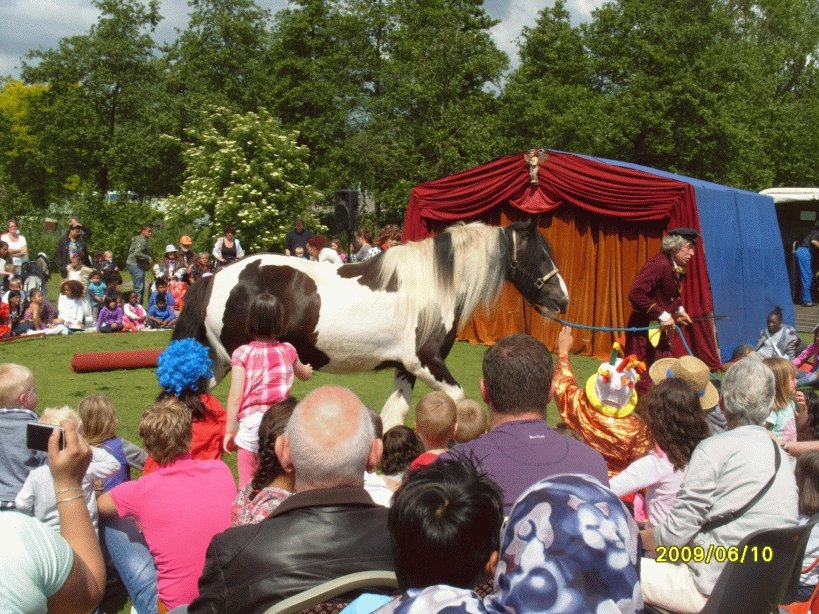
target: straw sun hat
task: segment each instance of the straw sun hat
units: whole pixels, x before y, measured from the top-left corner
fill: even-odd
[[[681,379],[691,385],[699,397],[700,406],[704,410],[710,410],[719,403],[719,392],[710,380],[710,372],[706,363],[694,356],[689,355],[678,358],[663,358],[656,361],[649,369],[649,375],[654,382],[658,383],[670,377]]]

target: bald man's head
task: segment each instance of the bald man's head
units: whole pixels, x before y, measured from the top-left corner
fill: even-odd
[[[305,397],[297,406],[289,422],[284,435],[277,443],[277,451],[284,467],[294,470],[297,491],[340,486],[362,486],[365,470],[375,465],[379,456],[369,411],[355,394],[346,388],[324,385]]]

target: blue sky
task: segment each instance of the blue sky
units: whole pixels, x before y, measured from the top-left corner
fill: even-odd
[[[61,37],[85,34],[97,18],[97,11],[88,0],[0,0],[0,75],[19,76],[20,60],[28,50],[40,48],[47,49],[56,47]],[[484,0],[487,13],[502,21],[491,30],[498,46],[512,56],[516,48],[515,41],[524,25],[534,25],[538,12],[545,6],[553,4],[553,0]],[[161,42],[172,41],[175,37],[175,28],[184,28],[187,20],[187,0],[161,0],[161,13],[164,18],[155,32],[155,39]],[[602,4],[604,0],[567,0],[567,7],[575,23],[589,20],[592,10]],[[258,5],[275,12],[288,4],[286,0],[256,0]]]

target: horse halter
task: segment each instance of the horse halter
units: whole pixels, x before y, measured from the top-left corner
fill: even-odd
[[[530,273],[521,270],[518,265],[517,256],[517,248],[516,231],[512,229],[512,253],[510,267],[512,270],[512,279],[516,278],[518,271],[523,276],[530,278],[534,277]],[[542,250],[554,267],[550,272],[543,276],[534,279],[533,284],[538,291],[553,277],[559,274],[559,270],[546,249],[541,247]]]

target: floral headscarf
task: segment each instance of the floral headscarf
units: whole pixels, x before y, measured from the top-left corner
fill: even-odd
[[[548,612],[553,614],[610,613],[641,613],[643,609],[638,567],[639,534],[637,526],[622,503],[611,491],[589,476],[564,474],[549,477],[527,489],[515,503],[502,535],[500,560],[496,570],[493,594],[486,598],[485,605],[490,612]]]
[[[401,596],[389,602],[372,613],[375,614],[486,614],[487,610],[483,606],[482,599],[474,592],[466,589],[443,585],[434,585],[421,589],[409,589]]]

